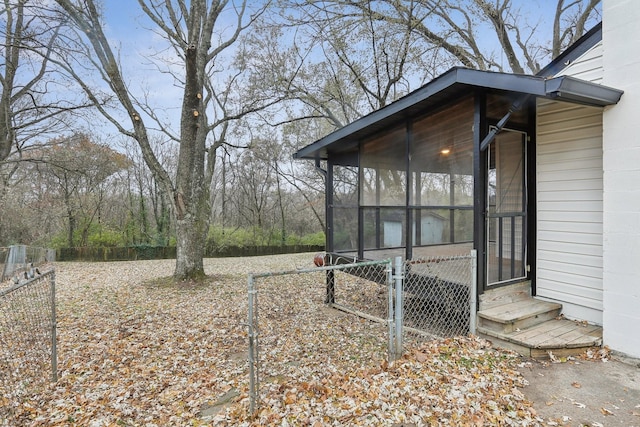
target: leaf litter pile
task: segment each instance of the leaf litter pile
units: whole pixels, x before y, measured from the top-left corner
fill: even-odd
[[[12,390],[2,390],[1,425],[16,426],[296,426],[365,425],[369,426],[470,425],[537,425],[543,422],[519,389],[527,383],[517,370],[524,365],[516,355],[491,349],[486,341],[470,336],[411,343],[405,342],[404,356],[390,365],[387,361],[387,326],[324,306],[324,273],[289,275],[258,285],[259,369],[259,397],[255,414],[249,415],[249,385],[247,317],[247,275],[251,272],[269,272],[311,268],[312,254],[301,254],[249,258],[206,259],[204,268],[209,276],[205,282],[175,284],[167,278],[174,268],[173,260],[106,263],[59,263],[56,267],[59,380],[18,399],[8,399]],[[354,289],[352,293],[365,301],[374,299],[381,289]]]

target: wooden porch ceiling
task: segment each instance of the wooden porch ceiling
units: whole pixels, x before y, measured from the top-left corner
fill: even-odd
[[[612,105],[619,101],[623,91],[567,76],[551,78],[484,71],[455,67],[408,95],[353,122],[296,152],[293,158],[302,159],[327,159],[330,152],[347,152],[357,145],[361,139],[398,124],[408,119],[450,103],[463,96],[478,91],[502,94],[509,97],[518,97],[524,95],[535,97],[564,100],[570,102],[598,106]]]

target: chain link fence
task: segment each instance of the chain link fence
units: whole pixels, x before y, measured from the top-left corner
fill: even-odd
[[[248,319],[250,383],[250,413],[255,413],[262,397],[269,394],[269,390],[261,391],[260,385],[266,383],[270,390],[288,378],[298,380],[299,366],[304,365],[308,375],[317,378],[324,372],[339,368],[341,362],[369,358],[376,349],[386,351],[387,360],[391,362],[402,356],[403,341],[455,336],[475,333],[477,260],[475,250],[468,255],[426,258],[403,261],[398,257],[393,264],[390,260],[352,263],[347,260],[326,258],[328,267],[248,275]],[[336,320],[336,311],[332,308],[365,320],[358,322],[343,318]],[[320,348],[315,344],[319,341],[325,344]]]
[[[309,378],[321,376],[349,365],[360,365],[364,359],[370,360],[375,352],[379,356],[393,358],[395,354],[393,312],[388,306],[393,300],[389,293],[392,288],[391,261],[376,261],[314,268],[283,272],[256,274],[250,275],[248,279],[249,310],[248,314],[250,385],[250,413],[254,413],[261,400],[281,384],[289,380],[300,380],[298,367],[303,366]]]
[[[476,252],[472,251],[469,255],[434,257],[410,260],[404,261],[403,296],[403,322],[405,334],[413,338],[450,337],[475,333],[476,303],[476,279],[477,263]]]
[[[56,317],[55,294],[55,270],[52,264],[53,258],[46,259],[29,258],[30,254],[42,253],[51,255],[51,251],[29,251],[27,247],[19,246],[17,256],[15,246],[5,252],[3,271],[10,271],[9,280],[0,290],[0,419],[9,417],[14,405],[28,394],[45,385],[48,380],[57,381]]]

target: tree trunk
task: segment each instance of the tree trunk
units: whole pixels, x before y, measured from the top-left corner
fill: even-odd
[[[177,241],[176,266],[174,277],[179,280],[199,279],[205,276],[203,262],[205,247],[204,243],[205,235],[202,230],[202,225],[190,218],[185,218],[176,220],[176,235]]]
[[[67,241],[68,247],[74,247],[74,235],[76,227],[76,218],[73,210],[71,206],[71,196],[68,189],[68,185],[65,178],[64,183],[64,200],[67,214],[68,224],[68,228]]]
[[[181,137],[174,195],[176,223],[177,249],[176,269],[173,276],[178,280],[198,279],[205,276],[203,267],[204,245],[209,216],[209,183],[204,182],[205,151],[207,132],[206,113],[203,102],[205,58],[210,45],[210,41],[200,41],[196,36],[195,40],[191,40],[185,51],[185,82],[181,116]],[[194,10],[201,6],[191,4]],[[199,34],[198,30],[193,34]]]
[[[206,186],[198,185],[193,187],[191,196],[185,201],[180,192],[176,196],[176,250],[176,267],[173,275],[176,280],[196,280],[205,277],[203,264],[206,236],[209,224],[209,217],[207,213],[209,195]]]

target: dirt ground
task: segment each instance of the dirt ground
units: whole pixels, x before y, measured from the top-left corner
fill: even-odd
[[[563,363],[543,363],[535,361],[529,367],[520,370],[530,384],[522,390],[528,400],[532,402],[537,414],[554,425],[567,426],[640,426],[640,360],[613,356],[609,361],[570,361]]]

